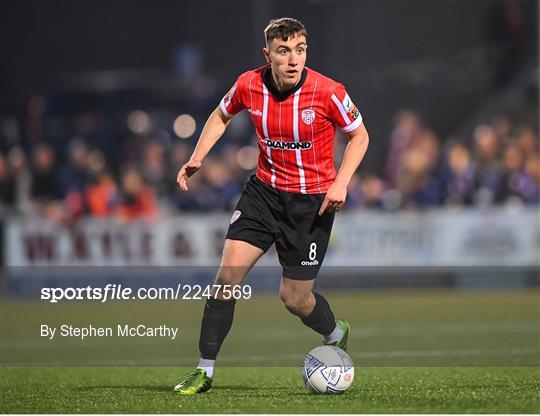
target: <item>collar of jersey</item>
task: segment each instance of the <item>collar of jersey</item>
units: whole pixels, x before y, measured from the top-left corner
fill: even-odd
[[[300,89],[303,85],[306,79],[307,75],[307,70],[305,67],[302,72],[300,81],[292,88],[288,90],[283,91],[279,91],[276,85],[271,72],[271,67],[269,66],[264,69],[262,75],[264,84],[267,88],[278,101],[283,101]]]

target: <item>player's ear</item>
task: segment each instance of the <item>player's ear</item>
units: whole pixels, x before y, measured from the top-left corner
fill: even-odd
[[[263,53],[265,58],[267,62],[267,63],[271,63],[270,53],[269,49],[265,47],[264,49],[263,47]]]

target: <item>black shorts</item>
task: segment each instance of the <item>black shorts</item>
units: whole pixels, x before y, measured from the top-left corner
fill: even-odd
[[[281,191],[273,188],[260,180],[253,174],[247,183],[233,214],[226,237],[228,239],[245,241],[265,251],[275,242],[280,263],[283,269],[283,276],[298,280],[310,280],[316,278],[323,261],[327,249],[335,214],[326,212],[319,217],[318,212],[324,199],[325,194],[298,194]]]

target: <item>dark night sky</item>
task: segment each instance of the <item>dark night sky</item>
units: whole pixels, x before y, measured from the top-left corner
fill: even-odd
[[[199,1],[159,0],[69,1],[65,0],[21,1],[3,3],[0,15],[0,44],[3,58],[1,68],[2,82],[9,85],[14,81],[41,81],[49,79],[64,71],[96,70],[122,68],[169,68],[172,64],[172,52],[182,42],[199,42],[205,50],[205,64],[210,72],[233,74],[258,64],[255,59],[262,47],[262,29],[270,16],[296,15],[306,24],[310,33],[310,64],[335,73],[336,63],[356,69],[453,53],[468,46],[494,42],[506,24],[499,17],[502,1],[447,2],[351,1],[334,0],[274,1]],[[523,4],[524,19],[529,26],[536,17],[537,2],[525,0]]]

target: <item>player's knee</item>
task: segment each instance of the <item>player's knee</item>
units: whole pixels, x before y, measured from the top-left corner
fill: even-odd
[[[220,285],[234,285],[239,284],[237,280],[242,280],[242,276],[239,276],[240,272],[237,267],[228,266],[230,267],[220,267],[215,280],[215,284]]]

